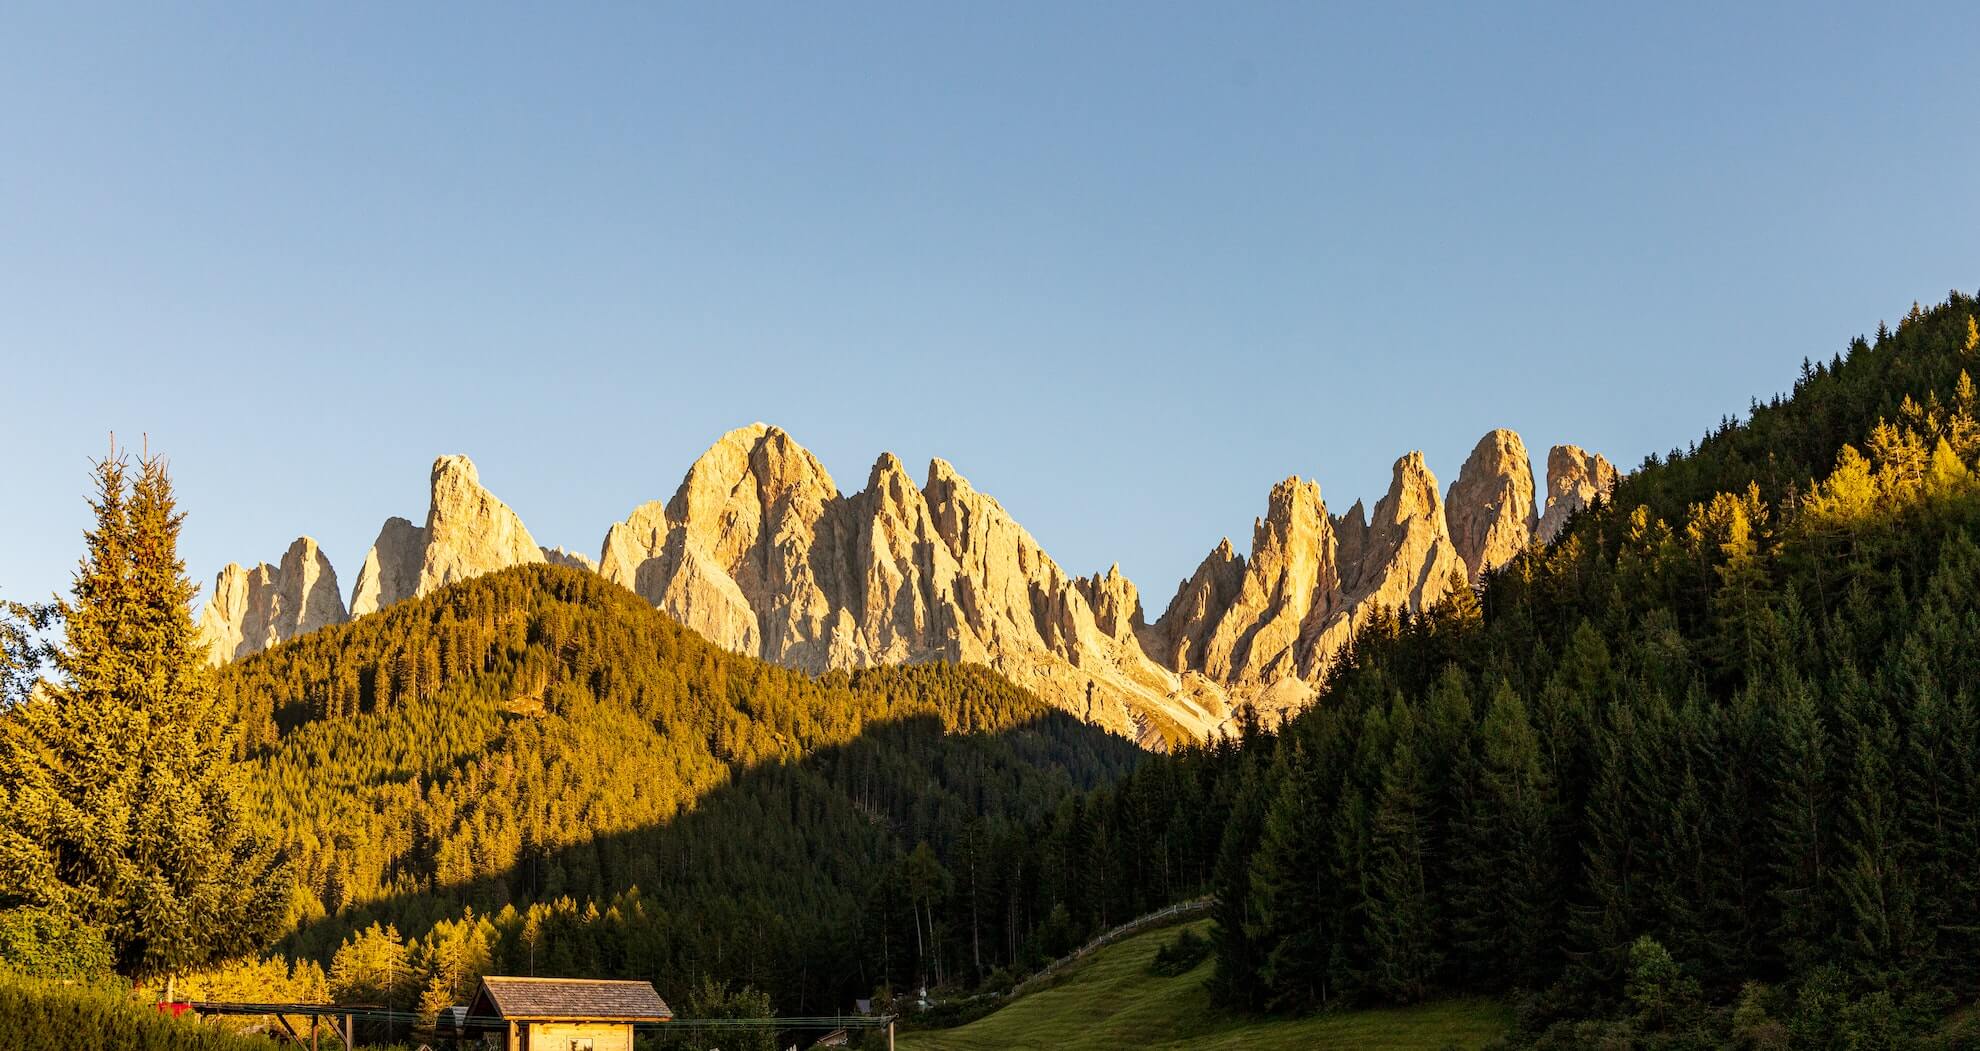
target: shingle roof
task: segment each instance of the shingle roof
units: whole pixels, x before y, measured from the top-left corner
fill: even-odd
[[[649,982],[639,981],[485,976],[474,1014],[482,1013],[481,1001],[486,1000],[493,1013],[512,1020],[535,1019],[559,1019],[609,1021],[662,1021],[671,1019],[674,1014]]]

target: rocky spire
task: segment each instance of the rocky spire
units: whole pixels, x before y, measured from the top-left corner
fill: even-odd
[[[1610,494],[1619,478],[1616,470],[1602,455],[1589,453],[1574,445],[1559,445],[1550,450],[1547,469],[1548,494],[1545,511],[1538,524],[1537,537],[1543,543],[1551,543],[1573,513]]]
[[[1245,578],[1245,560],[1226,537],[1205,557],[1191,576],[1182,582],[1162,615],[1143,637],[1150,656],[1166,666],[1181,671],[1203,669],[1203,655],[1211,635],[1222,621],[1236,598]]]
[[[277,567],[263,563],[250,570],[231,562],[217,574],[213,591],[201,612],[199,633],[214,666],[261,650],[317,628],[344,622],[347,618],[334,569],[313,538],[303,537],[293,542]]]
[[[402,517],[387,518],[361,566],[350,604],[350,612],[353,617],[363,616],[416,595],[426,540],[426,531]]]
[[[1406,607],[1419,610],[1429,607],[1448,592],[1452,574],[1465,566],[1451,540],[1437,481],[1419,452],[1411,452],[1393,464],[1391,488],[1371,512],[1366,548],[1356,568],[1349,599],[1357,605],[1372,603],[1393,609]]]
[[[1270,493],[1266,515],[1254,521],[1253,547],[1236,595],[1205,645],[1197,671],[1219,681],[1269,682],[1294,672],[1302,627],[1319,606],[1323,612],[1340,601],[1341,579],[1337,541],[1317,484],[1294,477],[1279,482]]]
[[[1467,569],[1469,579],[1475,584],[1486,572],[1510,560],[1531,541],[1536,521],[1534,479],[1529,455],[1518,433],[1500,428],[1487,434],[1478,442],[1446,496],[1446,516],[1452,541]]]
[[[1077,580],[1076,585],[1092,610],[1097,628],[1109,638],[1122,643],[1134,640],[1138,631],[1146,628],[1138,590],[1122,573],[1118,563],[1113,563],[1104,575],[1097,573],[1090,577]]]
[[[476,468],[468,457],[455,455],[437,458],[430,473],[430,503],[425,526],[419,528],[402,518],[388,518],[362,566],[351,598],[351,616],[362,616],[406,598],[427,594],[449,583],[518,564],[544,562],[546,557],[516,513],[480,485]]]
[[[1378,608],[1425,610],[1467,576],[1472,580],[1517,552],[1534,533],[1533,482],[1524,444],[1512,431],[1494,431],[1479,442],[1445,498],[1419,452],[1395,461],[1390,489],[1369,511],[1359,501],[1339,516],[1330,514],[1315,483],[1294,477],[1274,485],[1245,556],[1226,539],[1184,580],[1156,623],[1146,623],[1138,590],[1118,566],[1083,578],[1066,573],[996,499],[977,490],[947,461],[933,460],[919,485],[892,453],[879,456],[860,491],[843,495],[818,459],[782,430],[758,422],[723,435],[692,464],[670,498],[643,503],[605,533],[596,570],[722,646],[811,671],[933,660],[984,663],[1063,709],[1150,743],[1178,734],[1201,738],[1228,722],[1240,701],[1281,713],[1310,702],[1334,657]],[[350,612],[361,615],[476,574],[541,560],[590,569],[588,558],[538,546],[515,513],[483,488],[466,457],[441,457],[433,466],[431,505],[424,525],[389,518],[359,572]],[[201,628],[218,660],[334,620],[335,578],[311,543],[273,567],[223,569]],[[1540,534],[1614,484],[1615,470],[1600,458],[1564,446],[1549,457],[1549,503]]]

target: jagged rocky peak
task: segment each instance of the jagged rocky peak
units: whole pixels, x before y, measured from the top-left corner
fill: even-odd
[[[635,591],[723,646],[791,663],[808,664],[813,653],[831,646],[830,608],[811,556],[828,513],[842,501],[830,475],[815,457],[779,428],[757,423],[724,434],[692,464],[670,501],[646,503],[608,530],[601,548],[600,573]]]
[[[891,452],[877,457],[861,490],[843,495],[818,458],[778,427],[757,423],[726,433],[692,463],[669,499],[643,502],[605,532],[595,569],[722,646],[810,671],[932,660],[985,663],[1063,709],[1152,744],[1177,733],[1201,738],[1227,722],[1241,701],[1281,714],[1309,702],[1335,656],[1379,608],[1422,610],[1512,556],[1536,533],[1532,474],[1521,438],[1501,429],[1480,440],[1445,499],[1419,452],[1396,460],[1388,492],[1370,509],[1356,501],[1344,515],[1330,515],[1316,483],[1293,476],[1274,486],[1244,555],[1227,539],[1216,545],[1150,625],[1138,590],[1117,565],[1088,577],[1070,577],[996,499],[976,489],[950,462],[933,459],[919,484]],[[533,561],[594,569],[585,556],[538,545],[513,511],[485,489],[466,456],[435,460],[425,524],[388,518],[365,559],[351,596],[350,615],[363,615],[467,577]],[[281,566],[223,569],[200,627],[216,661],[344,617],[327,559],[301,540]],[[1615,471],[1601,458],[1564,446],[1549,457],[1549,501],[1540,536],[1615,483]]]
[[[1157,622],[1142,635],[1144,647],[1155,660],[1176,671],[1203,670],[1203,652],[1207,649],[1209,638],[1236,599],[1245,578],[1245,557],[1238,553],[1228,537],[1222,538],[1189,577],[1180,583],[1176,593]]]
[[[423,595],[449,583],[515,565],[545,561],[543,552],[515,512],[480,485],[475,465],[464,455],[438,457],[431,471],[431,502],[425,527],[426,543],[417,593]]]
[[[1547,468],[1548,493],[1545,510],[1538,524],[1537,537],[1541,543],[1551,543],[1573,513],[1610,494],[1618,480],[1618,472],[1602,455],[1589,453],[1574,445],[1558,445],[1550,450]]]
[[[1093,612],[1096,625],[1102,633],[1119,642],[1133,641],[1138,632],[1146,628],[1138,590],[1132,582],[1122,574],[1118,563],[1113,563],[1105,574],[1096,573],[1091,578],[1082,578],[1076,582],[1082,595]]]
[[[1155,658],[1178,672],[1191,672],[1292,705],[1310,698],[1311,690],[1291,688],[1295,681],[1316,682],[1357,627],[1378,607],[1421,609],[1441,598],[1464,563],[1452,542],[1436,480],[1417,452],[1396,461],[1390,489],[1369,515],[1358,501],[1344,515],[1330,516],[1316,484],[1291,477],[1271,491],[1266,515],[1256,520],[1251,555],[1241,560],[1225,540],[1182,586],[1157,624],[1142,634]]]
[[[1530,457],[1521,437],[1509,429],[1497,429],[1480,438],[1446,495],[1446,516],[1452,541],[1473,583],[1523,550],[1532,539],[1536,522],[1535,488]]]
[[[1452,542],[1437,481],[1419,452],[1411,452],[1394,463],[1390,489],[1371,511],[1366,545],[1355,578],[1353,600],[1393,608],[1425,609],[1448,593],[1453,572],[1462,570],[1464,564]]]
[[[321,627],[341,623],[347,618],[334,569],[313,538],[301,537],[291,544],[277,567],[263,563],[250,570],[231,562],[217,574],[213,591],[201,611],[198,633],[212,663],[216,666]]]
[[[544,562],[547,558],[514,511],[481,486],[475,466],[467,456],[454,455],[437,458],[430,473],[430,505],[423,528],[399,517],[388,518],[366,558],[353,591],[350,614],[361,617],[400,600],[429,593],[446,584],[519,564]]]
[[[1085,581],[1067,576],[996,500],[975,490],[951,464],[935,459],[918,486],[895,455],[881,454],[861,491],[843,496],[822,464],[783,430],[759,423],[727,433],[696,460],[669,501],[646,503],[608,531],[601,550],[600,570],[723,646],[809,670],[940,659],[990,664],[1064,707],[1127,733],[1144,734],[1164,721],[1201,735],[1208,718],[1192,701],[1169,706],[1175,678],[1146,658],[1137,643],[1139,594],[1118,570]]]
[[[1319,606],[1320,616],[1337,603],[1342,589],[1338,545],[1318,484],[1293,477],[1276,484],[1269,495],[1267,515],[1255,520],[1252,549],[1236,595],[1207,641],[1197,670],[1220,681],[1267,682],[1295,673],[1303,627]]]
[[[581,553],[569,551],[561,547],[541,547],[544,562],[590,572],[599,572],[599,565],[588,556]]]
[[[387,519],[373,545],[367,553],[353,589],[350,612],[353,617],[362,616],[416,595],[427,532],[404,518],[394,516]]]

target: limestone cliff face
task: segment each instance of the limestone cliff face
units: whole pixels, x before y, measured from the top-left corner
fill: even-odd
[[[427,532],[404,518],[389,517],[361,565],[350,603],[350,612],[353,617],[362,616],[416,595]]]
[[[516,513],[480,485],[475,465],[465,456],[442,456],[435,461],[430,476],[430,504],[424,527],[416,527],[404,518],[389,517],[361,567],[350,605],[351,616],[362,616],[404,599],[424,595],[449,583],[514,565],[547,561],[543,547],[538,546]]]
[[[1225,537],[1204,559],[1190,578],[1182,582],[1162,615],[1153,626],[1139,634],[1145,651],[1158,662],[1170,668],[1202,670],[1210,638],[1236,598],[1245,578],[1245,559],[1236,552],[1230,540]]]
[[[1092,577],[1079,579],[1075,583],[1094,615],[1096,627],[1106,636],[1118,643],[1137,642],[1138,632],[1146,628],[1138,590],[1121,572],[1119,565],[1115,562],[1104,575],[1096,573]]]
[[[1337,540],[1317,484],[1290,477],[1276,485],[1269,496],[1267,514],[1254,522],[1252,551],[1236,595],[1211,632],[1196,670],[1217,681],[1269,682],[1296,672],[1303,627],[1312,619],[1324,617],[1342,596]]]
[[[437,458],[431,473],[431,502],[425,526],[425,545],[416,593],[424,595],[448,583],[519,564],[545,561],[542,550],[514,512],[480,485],[475,465],[464,455]]]
[[[1358,502],[1344,516],[1330,516],[1317,485],[1292,477],[1276,485],[1269,496],[1267,513],[1255,522],[1251,557],[1241,561],[1224,541],[1183,586],[1162,617],[1145,635],[1155,657],[1177,672],[1194,672],[1255,699],[1268,694],[1294,703],[1310,695],[1310,690],[1291,689],[1291,681],[1315,683],[1356,628],[1378,607],[1422,609],[1442,598],[1463,562],[1451,542],[1436,481],[1417,453],[1396,461],[1391,487],[1369,521]]]
[[[1358,604],[1371,602],[1392,608],[1426,609],[1449,592],[1454,573],[1463,573],[1464,563],[1452,542],[1436,479],[1428,469],[1420,452],[1413,452],[1395,462],[1390,490],[1371,511],[1366,544],[1354,576],[1353,599]]]
[[[1554,446],[1549,455],[1547,470],[1548,492],[1545,511],[1540,520],[1536,535],[1541,543],[1551,543],[1572,514],[1611,492],[1618,478],[1617,470],[1601,455],[1588,453],[1575,445]]]
[[[591,572],[599,572],[600,567],[590,557],[580,553],[568,551],[561,547],[544,547],[540,549],[544,560],[550,563]]]
[[[1446,499],[1419,452],[1396,461],[1389,490],[1369,511],[1358,501],[1343,515],[1330,515],[1316,484],[1293,477],[1274,487],[1245,556],[1224,540],[1180,587],[1153,625],[1145,621],[1139,590],[1115,567],[1087,578],[1068,575],[993,497],[977,491],[950,463],[935,459],[919,485],[895,456],[882,454],[859,491],[843,495],[818,460],[781,430],[758,423],[724,435],[695,462],[670,500],[645,503],[606,531],[598,570],[724,646],[810,670],[934,660],[986,663],[1078,715],[1148,740],[1179,731],[1198,736],[1226,723],[1239,700],[1281,713],[1309,702],[1332,660],[1377,609],[1423,610],[1517,554],[1533,539],[1536,519],[1531,468],[1522,439],[1511,431],[1494,431],[1479,442]]]
[[[1446,498],[1446,515],[1453,542],[1474,585],[1486,572],[1505,563],[1531,543],[1536,523],[1535,490],[1530,456],[1518,433],[1500,428],[1483,437],[1467,459]]]
[[[757,424],[728,433],[695,462],[670,501],[643,505],[608,530],[601,548],[600,570],[724,646],[811,671],[930,660],[983,662],[1084,717],[1152,742],[1171,730],[1200,736],[1215,720],[1203,704],[1184,696],[1177,677],[1145,657],[1136,636],[1140,621],[1138,591],[1117,570],[1085,580],[1065,573],[995,499],[978,492],[950,465],[936,459],[919,487],[891,453],[877,459],[861,491],[844,496],[816,458],[780,429]]]
[[[313,539],[304,536],[293,542],[277,567],[262,563],[250,571],[232,562],[217,574],[213,591],[202,609],[198,629],[210,663],[217,665],[255,652],[320,627],[340,623],[347,619],[334,568]]]
[[[1067,574],[994,497],[976,490],[951,464],[934,459],[919,483],[892,453],[879,456],[858,492],[842,493],[820,461],[781,429],[758,423],[725,434],[694,462],[669,499],[643,503],[606,531],[597,561],[537,543],[514,512],[484,488],[467,457],[440,457],[431,469],[431,503],[424,524],[388,518],[357,575],[349,615],[362,615],[468,577],[520,564],[546,561],[601,573],[722,646],[811,671],[937,660],[986,664],[1069,712],[1150,743],[1215,733],[1243,702],[1280,715],[1310,703],[1335,657],[1377,610],[1424,610],[1557,531],[1567,515],[1613,487],[1616,475],[1606,461],[1570,446],[1549,455],[1547,516],[1535,520],[1533,471],[1519,435],[1500,429],[1481,438],[1445,497],[1420,452],[1397,459],[1388,491],[1369,509],[1357,500],[1344,514],[1331,514],[1316,483],[1294,477],[1273,486],[1246,553],[1222,540],[1149,624],[1138,588],[1116,567],[1085,577]],[[216,663],[346,618],[328,561],[305,538],[276,566],[223,569],[200,626]]]

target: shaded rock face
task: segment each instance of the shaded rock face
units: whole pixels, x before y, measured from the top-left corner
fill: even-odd
[[[466,456],[442,456],[434,462],[430,477],[430,504],[424,527],[417,527],[404,518],[389,517],[361,567],[350,605],[351,616],[367,615],[397,601],[426,594],[446,584],[514,565],[546,561],[544,549],[537,545],[516,513],[480,485],[476,468]]]
[[[1511,559],[1532,541],[1536,524],[1534,481],[1530,457],[1519,434],[1500,428],[1483,437],[1467,459],[1446,497],[1446,516],[1453,543],[1472,583],[1477,583],[1485,573]]]
[[[393,603],[415,596],[418,588],[420,568],[426,543],[426,531],[403,518],[392,517],[387,519],[361,566],[350,603],[350,612],[353,617],[367,615]]]
[[[1588,453],[1575,445],[1556,446],[1550,451],[1547,468],[1547,497],[1545,511],[1538,524],[1536,535],[1541,543],[1551,543],[1573,513],[1610,494],[1619,478],[1616,469],[1601,455]]]
[[[313,539],[304,536],[293,542],[277,567],[263,563],[250,570],[230,562],[216,577],[213,592],[202,609],[198,627],[200,640],[207,649],[209,663],[216,665],[255,652],[317,628],[339,623],[347,619],[334,568]]]

